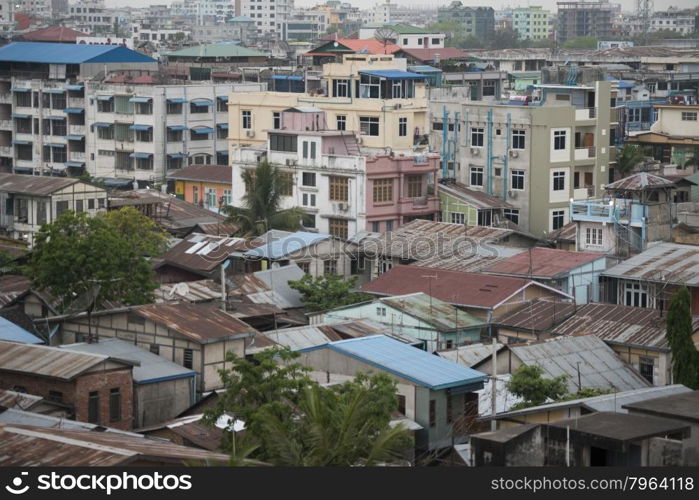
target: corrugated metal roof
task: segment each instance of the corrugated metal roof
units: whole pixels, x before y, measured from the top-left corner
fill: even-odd
[[[475,385],[474,390],[481,388],[486,375],[482,373],[448,361],[436,356],[383,335],[371,336],[334,342],[310,349],[328,348],[355,358],[393,374],[433,390],[437,390],[462,386]],[[301,352],[309,352],[308,348]]]
[[[572,221],[555,231],[548,233],[546,239],[552,241],[560,241],[575,242],[576,238],[577,228],[577,223],[574,221]]]
[[[0,442],[0,466],[110,466],[125,465],[140,460],[152,460],[158,462],[170,462],[182,465],[193,462],[229,463],[229,455],[189,447],[181,446],[168,442],[129,436],[119,433],[86,431],[35,427],[18,425],[0,424],[0,429],[3,433],[3,438]]]
[[[39,196],[47,196],[54,192],[76,183],[81,182],[77,179],[73,178],[42,176],[38,176],[18,174],[0,173],[0,192],[24,194]],[[36,45],[48,45],[42,43]]]
[[[332,238],[327,234],[298,231],[289,235],[268,243],[249,250],[244,253],[245,257],[251,258],[281,259],[286,256],[320,242]],[[260,239],[265,240],[261,237]]]
[[[0,317],[0,340],[28,344],[43,344],[44,341],[21,327],[1,316]]]
[[[0,341],[0,370],[32,374],[67,380],[71,380],[86,371],[109,360],[109,356],[71,352],[56,347],[22,344],[11,342]]]
[[[639,402],[631,402],[626,404],[625,408],[641,412],[659,415],[666,417],[688,420],[699,422],[699,390],[679,392],[671,395],[666,395],[653,399],[649,399]]]
[[[632,257],[601,273],[600,275],[619,278],[690,285],[699,285],[699,247],[672,243],[660,242],[647,245],[647,249],[641,253]]]
[[[212,451],[220,450],[223,436],[223,430],[217,426],[210,426],[200,422],[204,414],[199,414],[179,418],[153,426],[137,430],[147,435],[151,432],[166,429],[200,448]]]
[[[265,53],[238,45],[227,43],[214,44],[194,46],[171,52],[164,54],[168,57],[186,57],[207,58],[212,57],[216,58],[247,57],[268,57]]]
[[[172,179],[194,181],[202,181],[226,184],[229,185],[232,183],[232,167],[223,165],[193,165],[168,173],[167,177]]]
[[[670,180],[645,172],[634,174],[614,182],[606,185],[604,189],[608,191],[639,191],[647,189],[662,188],[668,188],[674,186],[674,182]]]
[[[426,268],[433,268],[456,271],[467,272],[477,272],[486,267],[505,258],[522,252],[524,249],[504,247],[499,245],[489,244],[487,250],[478,248],[473,252],[447,256],[435,255],[426,259],[422,259],[410,264]]]
[[[389,80],[422,80],[426,78],[424,75],[417,73],[413,73],[405,71],[399,70],[371,70],[361,69],[359,73],[386,79]]]
[[[380,302],[422,321],[441,331],[447,331],[484,326],[488,324],[483,320],[459,309],[458,308],[424,293],[419,292],[411,294],[380,298]]]
[[[604,269],[605,255],[600,253],[570,251],[540,247],[535,247],[516,255],[499,261],[483,269],[483,272],[495,274],[550,279],[565,277],[574,270],[584,265],[600,260],[598,270]]]
[[[162,284],[154,291],[155,303],[169,302],[183,300],[190,302],[195,302],[216,300],[221,298],[221,288],[219,284],[212,280],[202,280],[176,283]]]
[[[134,362],[133,375],[134,382],[138,384],[144,384],[156,382],[165,379],[170,379],[194,377],[196,372],[185,368],[161,356],[152,353],[138,346],[116,338],[105,338],[98,342],[63,345],[59,348],[83,353],[103,355],[113,358]]]
[[[619,305],[596,303],[591,303],[580,306],[575,314],[552,330],[553,335],[585,335],[592,334],[609,343],[637,346],[665,350],[669,349],[666,337],[666,319],[659,310]],[[693,321],[693,331],[699,330],[699,317]]]
[[[156,60],[122,46],[57,43],[14,42],[0,48],[0,61],[7,62],[58,64],[109,63],[156,63]]]
[[[482,361],[492,355],[493,348],[492,344],[477,343],[475,344],[460,346],[454,349],[441,351],[437,351],[437,355],[449,361],[469,367],[471,367]],[[497,342],[495,346],[496,352],[504,345]]]
[[[338,334],[329,329],[323,327],[323,325],[308,325],[300,327],[289,328],[263,332],[268,338],[277,344],[288,347],[293,351],[297,351],[303,349],[327,344],[334,341],[343,340]]]
[[[0,388],[0,406],[7,408],[15,408],[21,410],[28,410],[43,400],[41,396],[7,390]]]
[[[165,263],[180,268],[196,272],[207,273],[213,270],[235,253],[244,251],[262,243],[262,242],[234,237],[226,237],[196,233],[192,233],[187,238],[168,250],[162,258]]]
[[[571,337],[557,337],[526,345],[516,345],[508,347],[514,355],[527,365],[539,365],[544,371],[544,376],[552,378],[562,375],[567,376],[567,383],[569,392],[578,392],[578,372],[580,376],[582,388],[591,388],[614,389],[618,391],[631,390],[650,386],[649,382],[638,373],[619,359],[615,352],[600,339],[593,335]]]
[[[460,182],[450,182],[448,183],[441,183],[439,186],[440,191],[446,194],[464,201],[479,209],[487,209],[514,208],[514,206],[498,197],[494,196],[482,191],[472,189]]]
[[[537,299],[527,302],[515,310],[501,317],[494,319],[494,323],[500,326],[523,330],[530,330],[538,332],[547,330],[555,326],[564,321],[576,312],[576,304],[573,302],[567,302],[544,299]]]
[[[56,416],[46,415],[39,413],[12,408],[0,412],[0,424],[28,426],[61,429],[74,430],[93,431],[98,428],[101,429],[94,432],[108,432],[136,438],[145,439],[142,435],[135,433],[89,423],[78,421]]]

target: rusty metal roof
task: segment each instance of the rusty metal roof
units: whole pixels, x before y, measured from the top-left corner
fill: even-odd
[[[577,225],[576,222],[572,221],[555,231],[549,232],[546,239],[553,241],[560,241],[575,242],[576,240]]]
[[[557,325],[565,320],[575,313],[576,303],[569,301],[568,302],[545,299],[536,299],[527,303],[503,316],[495,319],[494,323],[498,325],[513,329],[535,331],[539,332],[547,330]]]
[[[511,257],[501,260],[483,269],[483,273],[546,279],[562,278],[572,271],[584,265],[601,259],[600,270],[604,268],[605,254],[590,252],[578,252],[540,247],[535,247]]]
[[[621,179],[612,183],[606,185],[604,189],[607,191],[642,191],[647,189],[664,188],[674,187],[675,183],[671,180],[645,172],[641,172]]]
[[[133,312],[152,321],[170,329],[196,342],[203,344],[234,336],[257,333],[255,329],[228,313],[221,310],[218,303],[190,303],[182,302],[180,303],[165,303],[140,306],[134,309]]]
[[[110,361],[130,366],[128,363],[118,360],[114,360],[104,355],[78,353],[54,347],[36,345],[22,344],[12,342],[0,341],[0,371],[8,371],[57,378],[68,381],[99,365]]]
[[[517,254],[525,250],[520,248],[512,248],[494,244],[489,244],[487,249],[476,249],[471,252],[460,252],[454,255],[444,256],[437,254],[431,257],[419,260],[410,264],[422,267],[436,268],[440,269],[467,272],[477,272],[486,267],[507,257]]]
[[[469,367],[471,367],[479,363],[492,355],[493,348],[492,344],[479,343],[460,346],[454,349],[439,351],[436,354],[445,359]],[[495,348],[496,352],[504,345],[496,342]]]
[[[18,174],[0,173],[0,192],[23,194],[35,196],[48,196],[54,192],[79,182],[79,180],[74,178],[45,176],[38,176]]]
[[[223,430],[217,426],[210,426],[200,422],[204,414],[196,414],[177,418],[169,421],[136,430],[137,432],[148,435],[157,431],[167,430],[190,442],[194,445],[200,448],[212,451],[218,451],[221,447],[221,441],[223,437]],[[160,437],[157,433],[155,436]]]
[[[220,183],[230,186],[232,183],[232,167],[223,165],[190,165],[190,166],[180,169],[168,174],[167,177],[171,179],[188,181]]]
[[[176,283],[162,284],[154,291],[155,301],[157,303],[185,300],[189,302],[198,302],[216,300],[221,298],[221,289],[220,285],[211,279]]]
[[[41,396],[7,390],[0,388],[0,406],[7,408],[14,408],[22,410],[27,410],[44,400]]]
[[[0,429],[4,438],[0,442],[0,466],[108,466],[125,465],[140,461],[168,462],[183,465],[187,463],[228,463],[229,455],[177,445],[170,442],[139,437],[134,437],[118,433],[72,430],[4,424],[0,424]]]
[[[4,307],[14,302],[18,298],[22,296],[30,290],[31,284],[31,280],[21,275],[5,275],[0,277],[0,307]]]
[[[666,319],[658,310],[646,308],[597,303],[590,303],[579,307],[575,314],[552,330],[553,335],[585,335],[592,334],[608,343],[625,345],[664,350],[669,350],[666,334]],[[693,324],[693,331],[699,330],[699,318],[695,318]]]
[[[418,292],[405,295],[380,298],[380,302],[420,320],[425,323],[440,331],[449,331],[468,328],[486,326],[485,321],[436,298],[431,298],[427,294]]]
[[[699,285],[699,246],[662,242],[657,243],[649,244],[646,250],[602,272],[601,275],[615,278],[690,285]]]
[[[455,197],[464,201],[478,209],[489,209],[514,208],[514,206],[498,197],[478,190],[472,189],[460,182],[440,183],[439,187],[440,191],[449,195]]]
[[[213,270],[236,252],[242,252],[258,246],[263,242],[256,240],[249,240],[241,238],[216,236],[197,233],[193,233],[170,249],[162,258],[164,263],[193,272],[207,273]]]

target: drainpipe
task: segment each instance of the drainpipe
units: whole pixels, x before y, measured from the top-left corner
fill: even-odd
[[[507,113],[506,150],[504,155],[503,166],[503,201],[507,201],[507,196],[509,180],[508,174],[509,164],[509,153],[511,146],[511,135],[512,131],[511,129],[512,125],[511,120],[511,113]]]
[[[442,165],[442,178],[447,178],[447,149],[448,127],[448,113],[445,105],[443,106],[442,137],[441,159]]]
[[[487,183],[487,193],[492,195],[493,191],[493,112],[492,108],[487,111],[487,174],[488,178]]]

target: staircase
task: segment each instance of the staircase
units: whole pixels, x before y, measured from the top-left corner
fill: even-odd
[[[354,133],[350,132],[349,133],[341,132],[341,136],[345,145],[347,152],[347,156],[357,156],[362,155]]]

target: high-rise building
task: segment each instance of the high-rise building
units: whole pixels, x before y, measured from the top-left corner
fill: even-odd
[[[551,12],[542,8],[541,6],[532,6],[530,7],[514,8],[512,15],[512,28],[517,33],[519,38],[525,40],[539,40],[549,38],[551,27]]]
[[[611,4],[609,0],[589,1],[572,1],[558,2],[558,13],[556,35],[558,42],[562,43],[578,37],[594,37],[600,39],[608,39],[612,34],[612,19],[620,7],[615,4]]]
[[[489,39],[493,36],[495,27],[495,15],[493,7],[476,7],[464,6],[461,1],[456,1],[452,2],[449,6],[438,10],[438,18],[440,21],[445,20],[456,21],[461,24],[463,34],[485,40]]]
[[[294,7],[294,0],[240,0],[240,15],[255,19],[258,35],[263,36],[272,36],[280,40],[287,40],[287,22]]]

